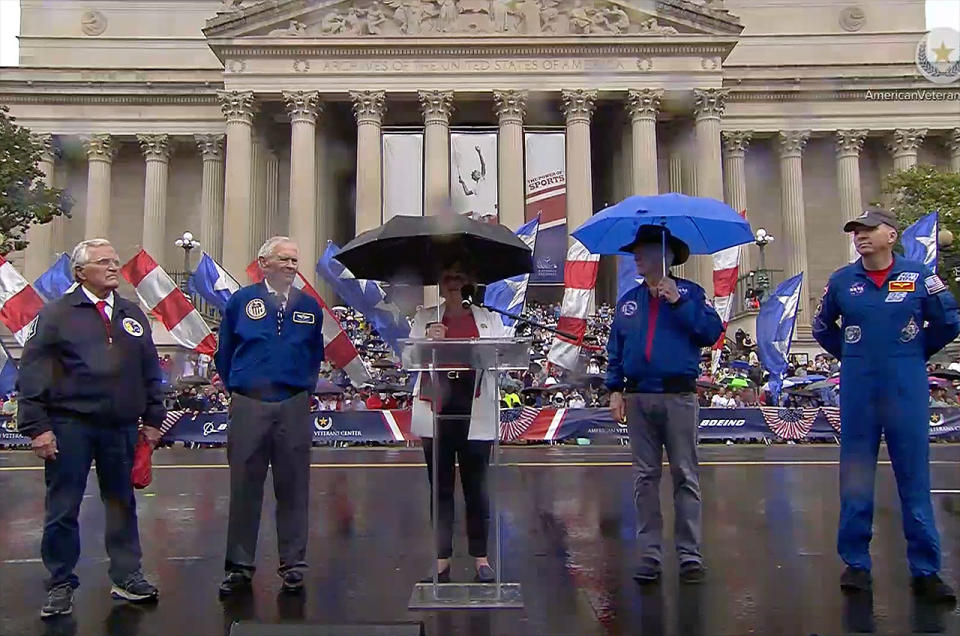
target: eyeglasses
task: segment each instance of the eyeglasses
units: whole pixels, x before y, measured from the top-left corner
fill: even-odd
[[[89,261],[86,265],[95,265],[99,267],[113,267],[120,268],[121,262],[117,259],[107,258],[103,258],[95,261]]]

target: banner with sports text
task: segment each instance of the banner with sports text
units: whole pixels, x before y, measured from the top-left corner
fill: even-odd
[[[458,132],[450,134],[450,194],[452,210],[458,214],[468,215],[475,220],[496,223],[498,218],[498,133],[480,133]]]
[[[396,215],[423,216],[424,166],[423,162],[424,136],[421,132],[414,133],[383,133],[382,138],[383,161],[382,165],[383,193],[382,222],[385,223]]]
[[[534,271],[530,278],[530,284],[562,284],[564,279],[564,264],[568,247],[566,221],[565,133],[525,133],[525,220],[530,221],[539,215],[541,219],[534,258]]]

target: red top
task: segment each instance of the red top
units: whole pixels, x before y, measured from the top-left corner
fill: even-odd
[[[479,338],[479,333],[472,311],[468,311],[467,313],[460,315],[453,316],[447,312],[443,317],[442,323],[447,329],[446,338]]]
[[[652,349],[657,317],[659,310],[659,300],[658,296],[651,296],[649,305],[647,334],[645,353],[648,362],[651,358]]]
[[[886,280],[893,267],[893,261],[887,268],[881,270],[865,270],[867,274],[877,287],[880,288]]]
[[[368,397],[365,401],[365,405],[368,410],[379,410],[384,408],[383,401],[375,394]]]

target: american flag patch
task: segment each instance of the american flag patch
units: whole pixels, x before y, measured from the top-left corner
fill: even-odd
[[[815,408],[794,409],[771,407],[763,407],[761,410],[765,420],[771,430],[782,439],[789,440],[796,440],[805,438],[812,428],[815,419],[819,409]]]
[[[534,407],[525,406],[520,408],[504,409],[500,409],[500,439],[507,442],[514,441],[520,438],[535,420],[541,410]]]

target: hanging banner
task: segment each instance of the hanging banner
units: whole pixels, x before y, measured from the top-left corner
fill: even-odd
[[[498,223],[498,139],[496,133],[450,133],[450,181],[451,205],[454,212],[464,215],[468,215],[475,220],[494,223]]]
[[[525,220],[530,221],[540,215],[540,226],[534,258],[534,271],[530,278],[530,284],[563,284],[565,258],[568,245],[566,219],[565,133],[525,133],[526,196]]]
[[[383,133],[382,138],[383,162],[383,196],[382,223],[398,215],[423,216],[423,151],[424,139],[422,133]]]

